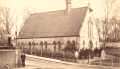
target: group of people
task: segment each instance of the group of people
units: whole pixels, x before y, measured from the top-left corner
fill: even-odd
[[[95,48],[94,50],[92,49],[81,49],[79,53],[79,57],[80,59],[84,59],[96,57],[100,57],[101,55],[102,48],[97,49],[99,48]]]
[[[95,57],[101,57],[102,55],[101,54],[103,50],[103,48],[98,48],[100,49],[96,48],[94,50],[90,49],[82,49],[79,51],[74,51],[75,62],[76,60],[76,63],[78,59],[89,59],[87,60],[92,59]],[[88,62],[89,64],[89,61]]]

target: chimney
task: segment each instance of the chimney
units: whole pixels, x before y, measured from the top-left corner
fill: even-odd
[[[66,13],[69,14],[71,10],[71,0],[66,0]]]

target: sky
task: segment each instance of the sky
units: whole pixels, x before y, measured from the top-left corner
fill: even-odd
[[[12,31],[14,31],[17,27],[18,32],[19,31],[23,24],[25,20],[29,15],[31,13],[42,12],[53,11],[58,10],[65,9],[65,0],[0,0],[0,6],[2,7],[6,7],[10,8],[10,13],[11,19],[12,17],[11,23],[13,23],[16,25],[14,26]],[[84,6],[88,6],[88,1],[90,4],[90,6],[93,10],[94,16],[97,18],[103,18],[105,15],[105,10],[106,4],[105,0],[72,0],[72,8],[75,8]],[[114,16],[119,16],[118,14],[120,11],[118,9],[120,6],[118,6],[113,8],[115,9],[110,12],[114,12]],[[120,4],[120,1],[119,0],[115,0],[118,2],[115,2],[115,6]],[[110,14],[110,16],[113,16],[113,14]]]
[[[0,6],[1,5],[6,6],[17,10],[17,13],[19,10],[19,12],[24,10],[25,9],[29,9],[31,13],[32,12],[40,12],[51,11],[56,10],[65,9],[65,0],[0,0],[1,2]],[[72,0],[72,7],[75,7],[73,8],[78,7],[88,5],[88,2],[90,2],[90,5],[94,10],[96,14],[96,16],[100,17],[103,16],[99,14],[105,12],[102,10],[104,10],[103,6],[104,8],[104,0]]]

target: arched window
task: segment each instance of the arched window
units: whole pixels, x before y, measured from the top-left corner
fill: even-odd
[[[30,40],[28,43],[29,46],[32,46],[32,42]]]
[[[40,45],[43,46],[43,41],[42,42],[41,40]]]
[[[47,43],[48,45],[47,41],[44,42],[45,48],[46,50],[47,48]]]
[[[67,42],[67,45],[70,45],[71,43],[69,39]]]
[[[58,49],[61,50],[61,44],[62,44],[59,40],[58,42]]]
[[[55,52],[56,50],[56,45],[57,45],[56,41],[53,41],[54,49]]]
[[[93,48],[93,44],[92,40],[89,40],[89,48],[92,49]]]
[[[36,42],[32,41],[31,51],[34,52],[35,48],[35,43]]]
[[[75,48],[75,44],[76,46],[75,40],[72,40],[72,44]]]
[[[56,41],[53,41],[53,45],[56,45],[57,44]]]
[[[30,42],[27,44],[30,46],[33,44]]]
[[[43,46],[44,44],[42,40],[40,43],[41,49],[41,54],[42,56]]]
[[[75,40],[72,40],[72,48],[75,52],[76,49],[77,51],[76,44]]]
[[[30,53],[31,55],[32,46],[31,48],[32,44],[29,40],[28,44]]]
[[[83,40],[83,49],[85,46],[85,40]]]
[[[65,50],[68,51],[72,51],[72,45],[69,39],[66,44]]]
[[[33,47],[35,44],[35,42],[33,40],[32,43]]]

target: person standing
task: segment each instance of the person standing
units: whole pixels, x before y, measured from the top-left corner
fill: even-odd
[[[77,51],[75,51],[74,55],[75,53],[75,62],[78,62],[79,52]]]
[[[105,60],[106,56],[106,55],[104,48],[101,52],[101,59],[104,60]]]
[[[25,67],[25,63],[26,55],[23,53],[21,54],[22,66]]]

